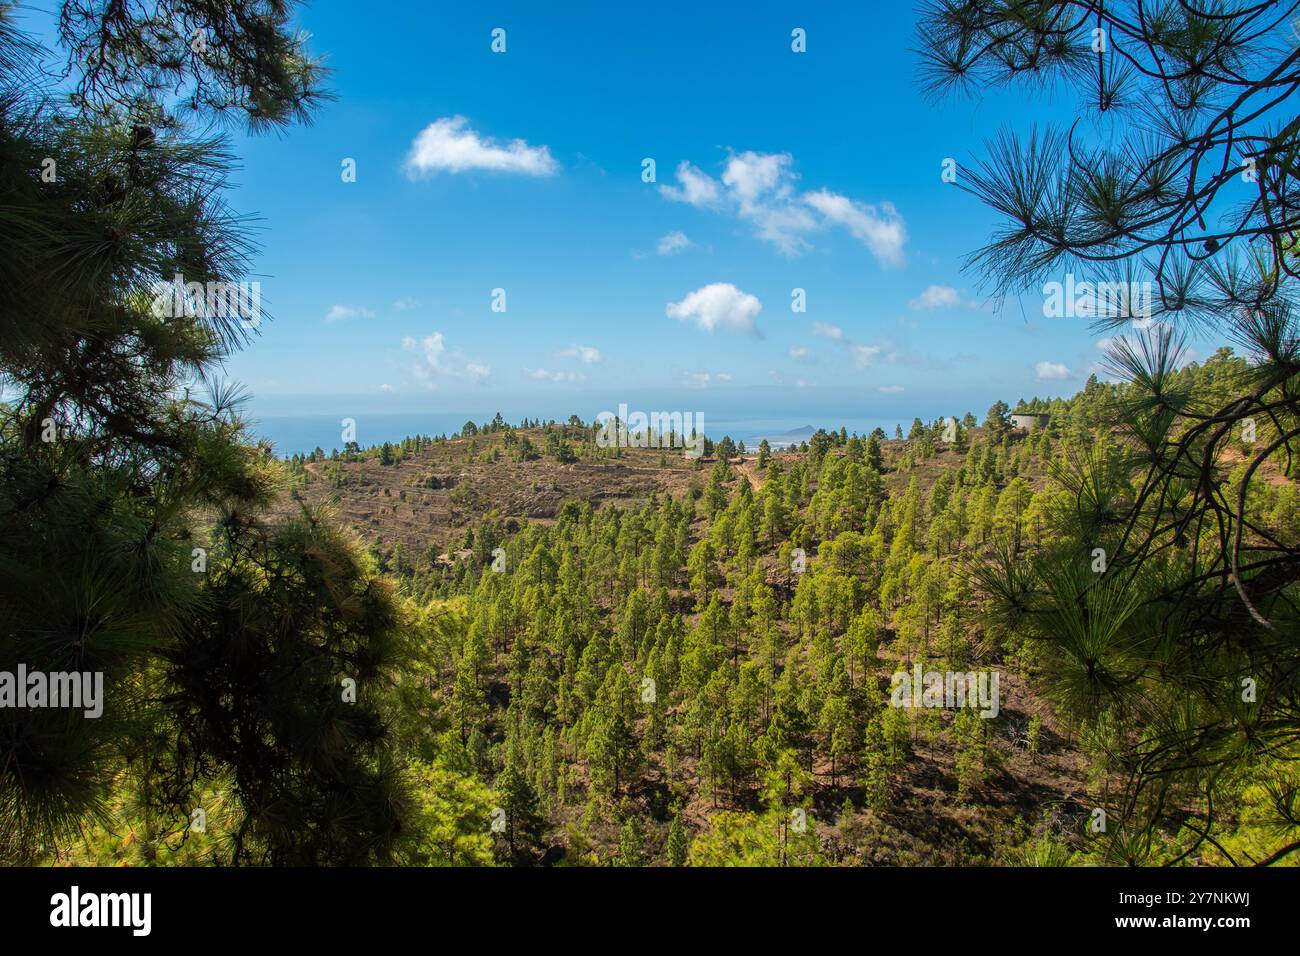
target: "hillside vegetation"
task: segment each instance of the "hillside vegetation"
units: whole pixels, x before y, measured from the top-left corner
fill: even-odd
[[[1080,462],[1121,456],[1122,442],[1109,424],[1123,389],[1093,381],[1076,397],[1021,405],[1051,414],[1047,428],[1012,430],[1001,402],[981,421],[914,423],[903,440],[820,431],[801,449],[743,454],[727,439],[696,462],[655,448],[600,449],[581,423],[467,426],[464,434],[288,459],[281,509],[332,515],[366,544],[377,571],[393,576],[405,596],[413,645],[396,681],[406,748],[421,773],[414,796],[475,848],[466,859],[523,863],[990,863],[1087,861],[1094,811],[1108,806],[1107,740],[1043,691],[1047,648],[990,619],[974,564],[1003,552],[1023,560],[1052,535],[1053,515],[1071,496],[1061,476]],[[970,710],[890,707],[890,676],[919,662],[927,669],[999,672],[1002,704],[992,720]],[[1300,530],[1295,482],[1273,467],[1253,507],[1286,534]],[[1246,366],[1226,351],[1186,374],[1203,393],[1228,387]],[[1245,828],[1234,837],[1248,847],[1252,792],[1244,786],[1234,807]],[[498,807],[509,828],[491,828]],[[1235,451],[1222,464],[1228,481]]]

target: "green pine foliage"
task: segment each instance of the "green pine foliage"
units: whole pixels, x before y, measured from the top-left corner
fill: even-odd
[[[1295,435],[1293,325],[1276,302],[1244,328],[1249,359],[1223,349],[1202,363],[1186,362],[1167,328],[1116,346],[1117,385],[1092,378],[1075,397],[1023,400],[1014,408],[1048,416],[1045,428],[1019,430],[1007,405],[868,436],[823,428],[794,450],[707,441],[687,491],[611,502],[569,501],[538,522],[475,510],[473,489],[456,486],[451,500],[475,518],[448,542],[364,547],[325,510],[283,506],[312,481],[345,495],[367,467],[391,470],[448,444],[429,436],[280,460],[248,439],[235,391],[211,385],[220,362],[257,329],[209,307],[159,314],[153,281],[238,282],[250,251],[242,223],[221,201],[232,158],[224,138],[195,138],[184,118],[238,119],[253,130],[305,120],[325,96],[320,69],[288,26],[293,5],[236,0],[163,0],[160,22],[208,22],[224,36],[209,52],[147,44],[137,5],[65,2],[61,39],[77,70],[70,104],[44,98],[29,44],[0,10],[0,265],[8,292],[0,306],[0,432],[0,668],[102,673],[104,713],[0,708],[0,857],[5,861],[153,865],[858,865],[866,863],[1294,863],[1300,842],[1294,541],[1300,540],[1300,495],[1286,440]],[[501,417],[461,428],[458,455],[504,469],[626,467],[583,421],[509,424]],[[1000,712],[895,706],[892,675],[914,668],[999,673]],[[1003,29],[967,5],[945,5],[951,20],[933,39],[940,52],[967,33]],[[1248,440],[1234,429],[1254,409],[1258,431]],[[1094,810],[1105,810],[1106,830],[1085,826]]]

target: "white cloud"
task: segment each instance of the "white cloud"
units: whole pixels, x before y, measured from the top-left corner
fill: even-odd
[[[853,236],[865,245],[882,265],[897,267],[902,265],[904,260],[903,250],[907,237],[904,221],[892,203],[884,202],[878,206],[857,202],[845,196],[823,189],[803,196],[804,200],[823,215],[828,222],[847,228]]]
[[[1069,368],[1062,364],[1043,361],[1036,363],[1035,367],[1038,380],[1056,380],[1069,378],[1071,374]]]
[[[669,317],[693,321],[701,328],[711,332],[718,327],[730,328],[754,334],[758,331],[753,320],[762,310],[761,302],[754,296],[743,292],[730,283],[712,283],[690,293],[679,302],[667,304],[666,313]]]
[[[776,246],[784,255],[795,255],[810,247],[806,235],[835,225],[846,229],[885,266],[901,266],[907,234],[903,219],[892,204],[869,205],[825,189],[799,193],[793,158],[789,153],[761,153],[746,151],[729,155],[720,183],[685,160],[677,167],[676,176],[680,186],[660,186],[661,194],[667,198],[701,207],[725,209],[753,226],[757,237]]]
[[[878,387],[877,391],[886,394],[895,394],[904,392],[904,386],[891,385],[889,386],[882,386]]]
[[[717,377],[718,381],[726,383],[732,381],[734,377],[729,373],[721,372],[717,373]]]
[[[909,303],[910,308],[919,311],[936,309],[967,304],[955,288],[938,285],[930,285],[916,298]]]
[[[812,324],[812,335],[828,339],[839,344],[849,355],[858,369],[864,369],[870,366],[883,350],[881,345],[863,345],[856,343],[846,336],[842,327],[815,321]]]
[[[324,322],[335,322],[355,318],[374,319],[375,313],[369,309],[341,304],[334,304],[324,316]]]
[[[580,373],[560,371],[550,371],[543,369],[534,369],[530,374],[533,379],[557,382],[580,382],[585,380],[585,375]]]
[[[737,207],[738,215],[754,224],[759,238],[772,243],[786,254],[794,254],[808,247],[801,234],[817,229],[817,221],[810,211],[793,199],[795,175],[792,170],[793,157],[788,154],[761,154],[748,151],[729,157],[722,179]]]
[[[386,393],[392,393],[396,390],[394,388],[391,384],[385,383],[379,386],[379,391]]]
[[[416,308],[420,305],[413,297],[408,296],[397,300],[393,303],[393,308],[398,312],[407,311]]]
[[[442,333],[435,332],[419,340],[409,336],[402,338],[402,349],[415,353],[420,357],[412,370],[415,375],[431,387],[435,386],[435,379],[443,377],[462,379],[477,383],[490,374],[489,367],[481,363],[466,359],[459,350],[447,351]]]
[[[501,146],[493,139],[482,136],[468,126],[468,119],[462,116],[439,118],[424,128],[413,141],[404,167],[409,177],[418,178],[441,172],[459,173],[474,170],[487,170],[535,176],[553,176],[560,169],[546,146],[532,147],[520,138]]]
[[[790,154],[763,154],[747,151],[729,157],[722,178],[739,216],[753,223],[758,237],[775,245],[785,254],[793,255],[807,248],[808,244],[802,234],[817,229],[817,222],[809,210],[793,198],[796,175],[792,172],[793,158]]]
[[[801,346],[792,346],[788,352],[789,356],[794,360],[804,362],[812,360],[813,354],[809,348]]]
[[[681,186],[675,187],[661,184],[660,191],[665,198],[674,201],[682,202],[701,207],[710,207],[716,205],[720,197],[720,190],[717,182],[687,161],[683,161],[676,167],[676,177]]]
[[[723,182],[742,205],[751,205],[764,195],[771,193],[777,198],[787,198],[791,189],[793,157],[789,154],[763,154],[747,151],[730,157],[722,177]]]
[[[784,254],[793,256],[811,247],[802,234],[813,230],[818,226],[815,218],[805,209],[794,204],[784,205],[758,204],[742,213],[743,217],[755,223],[757,237],[773,244]]]
[[[876,355],[880,354],[881,348],[876,346],[849,345],[849,351],[853,358],[855,366],[860,369],[870,366]]]
[[[659,239],[656,248],[658,255],[667,256],[688,248],[692,245],[690,239],[682,231],[672,231]]]
[[[560,354],[565,357],[578,358],[583,364],[595,364],[602,361],[603,357],[599,350],[594,347],[579,345],[575,345],[563,350]]]

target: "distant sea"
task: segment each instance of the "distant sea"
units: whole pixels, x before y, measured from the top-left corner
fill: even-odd
[[[892,436],[896,420],[867,419],[823,421],[808,418],[770,417],[709,418],[706,414],[704,431],[714,441],[728,435],[737,441],[744,441],[748,450],[756,449],[762,439],[766,437],[774,448],[804,440],[819,427],[839,429],[842,425],[851,433],[866,435],[878,426]],[[308,454],[318,447],[327,453],[342,449],[342,415],[303,414],[250,416],[253,434],[271,441],[278,455]],[[495,414],[452,414],[428,412],[355,414],[356,440],[363,448],[419,434],[433,436],[455,434],[471,418],[478,424],[490,421]],[[511,424],[518,424],[519,418],[504,415]],[[903,424],[906,430],[910,422],[909,417]]]

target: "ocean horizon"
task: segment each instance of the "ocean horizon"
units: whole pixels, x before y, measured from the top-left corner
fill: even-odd
[[[480,424],[491,421],[495,415],[494,411],[488,414],[431,412],[372,413],[351,415],[303,414],[250,416],[248,420],[252,434],[271,443],[277,455],[309,454],[318,447],[327,454],[343,448],[342,425],[344,418],[355,420],[356,442],[364,448],[417,435],[435,436],[459,432],[468,419]],[[844,418],[816,420],[810,417],[768,416],[708,418],[704,417],[704,433],[714,441],[729,435],[734,441],[743,441],[751,451],[765,438],[775,447],[782,440],[803,440],[805,430],[846,428],[849,433],[864,435],[879,427],[891,435],[896,424],[902,424],[905,430],[911,423],[871,418]],[[522,417],[502,414],[510,424],[517,425]]]

